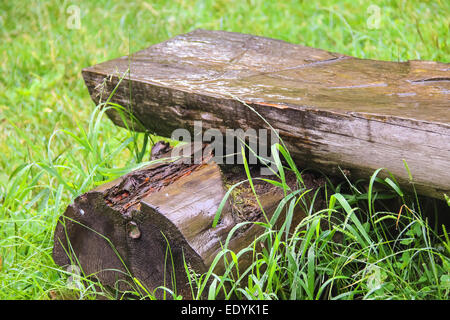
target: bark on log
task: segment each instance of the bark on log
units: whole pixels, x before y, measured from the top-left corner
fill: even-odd
[[[231,229],[240,221],[259,221],[263,219],[261,212],[249,186],[244,184],[237,189],[239,193],[229,199],[215,228],[211,227],[213,219],[229,185],[246,179],[241,166],[232,168],[220,168],[212,159],[209,150],[200,163],[185,164],[180,160],[155,164],[133,172],[80,196],[68,207],[56,226],[53,254],[54,261],[61,266],[72,265],[80,266],[84,274],[94,276],[104,285],[124,291],[129,289],[134,276],[151,292],[162,284],[174,290],[174,282],[179,295],[191,297],[183,260],[197,273],[206,272],[223,245]],[[284,195],[282,190],[262,181],[255,180],[255,188],[265,211],[270,217]],[[251,243],[264,230],[256,225],[239,228],[232,238],[228,248],[237,252]],[[306,187],[315,188],[325,182],[305,173],[304,178]],[[297,209],[292,223],[293,227],[306,215]],[[296,180],[294,174],[287,179],[292,188],[296,188]],[[241,268],[249,265],[251,256],[239,262]],[[223,272],[223,265],[219,264],[214,271]],[[162,297],[162,291],[157,291],[157,296]],[[166,250],[169,244],[170,253]]]
[[[121,76],[126,75],[111,100],[128,108],[145,127],[158,135],[170,137],[173,130],[183,128],[193,131],[194,121],[202,121],[204,129],[268,128],[265,122],[254,112],[234,97],[245,102],[263,116],[280,134],[298,164],[319,169],[331,174],[339,173],[338,166],[348,169],[354,177],[367,179],[377,168],[385,168],[394,174],[401,186],[407,190],[413,190],[403,160],[408,164],[418,193],[441,199],[445,193],[450,194],[450,64],[426,61],[389,62],[361,59],[266,38],[230,32],[195,30],[138,52],[130,56],[109,61],[84,69],[82,73],[92,98],[97,104],[102,96],[104,101],[116,86]],[[121,118],[112,110],[108,115],[117,125],[123,125]]]

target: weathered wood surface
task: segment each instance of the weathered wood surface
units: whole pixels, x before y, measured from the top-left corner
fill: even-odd
[[[230,197],[223,210],[217,227],[212,226],[216,212],[230,185],[246,179],[242,166],[235,167],[230,172],[227,167],[221,168],[214,162],[210,153],[206,152],[201,163],[185,164],[180,160],[153,164],[130,173],[80,196],[68,207],[56,226],[53,253],[54,261],[61,266],[72,265],[80,266],[85,275],[95,277],[104,285],[124,291],[130,289],[131,276],[136,277],[150,292],[162,285],[174,289],[172,281],[176,282],[177,293],[187,297],[191,294],[182,257],[195,273],[202,273],[207,271],[216,255],[224,245],[230,230],[242,221],[265,221],[248,183],[243,184],[236,188],[237,192]],[[255,188],[265,212],[269,219],[283,197],[283,190],[262,181],[255,180]],[[264,229],[256,225],[247,224],[236,231],[231,238],[228,248],[237,252],[250,244]],[[304,188],[316,188],[324,182],[306,173]],[[306,215],[298,208],[292,220],[293,228]],[[251,264],[251,255],[239,260],[241,269]],[[294,191],[296,187],[295,174],[287,180]],[[214,270],[221,274],[224,266],[221,261]],[[155,292],[160,298],[163,290]],[[169,243],[171,252],[166,250]],[[280,220],[285,220],[281,214]]]
[[[194,121],[202,121],[203,128],[217,128],[223,131],[227,128],[267,128],[266,124],[252,111],[234,97],[246,102],[278,130],[298,164],[320,169],[331,174],[338,173],[338,165],[351,171],[353,176],[367,178],[376,169],[382,167],[393,173],[404,188],[412,190],[402,159],[405,159],[412,173],[417,191],[430,197],[443,198],[443,193],[450,194],[450,64],[426,61],[391,62],[359,59],[344,55],[256,36],[220,31],[196,30],[155,45],[131,55],[106,62],[84,69],[82,73],[93,100],[98,104],[101,91],[105,99],[116,85],[120,76],[130,68],[112,100],[131,109],[134,115],[150,130],[162,136],[170,136],[174,129],[185,128],[192,130]],[[116,124],[121,125],[121,120],[113,111],[108,114]],[[100,85],[108,75],[108,81]]]

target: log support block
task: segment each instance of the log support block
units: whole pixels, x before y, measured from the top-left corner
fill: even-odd
[[[200,163],[183,164],[183,159],[161,162],[130,173],[80,196],[68,207],[56,226],[53,256],[56,263],[62,266],[79,265],[86,276],[97,278],[103,285],[123,291],[130,289],[133,277],[137,278],[150,292],[162,284],[187,298],[191,294],[185,269],[184,262],[196,273],[202,273],[207,271],[216,255],[224,245],[230,230],[238,223],[244,221],[265,221],[248,183],[242,184],[226,203],[216,227],[212,226],[215,215],[230,185],[246,179],[242,167],[221,168],[213,160],[211,154],[207,152],[210,156],[204,157]],[[262,205],[269,218],[283,197],[283,189],[255,179],[255,189]],[[237,252],[250,244],[264,229],[256,225],[246,225],[237,231],[230,240],[228,248]],[[306,215],[298,209],[291,224],[295,225]],[[314,188],[322,183],[311,176],[307,186]],[[295,174],[288,178],[291,188],[297,188]],[[241,268],[248,266],[252,257],[245,257],[240,263]],[[225,269],[221,262],[214,271],[220,273]],[[156,296],[163,295],[161,289]]]

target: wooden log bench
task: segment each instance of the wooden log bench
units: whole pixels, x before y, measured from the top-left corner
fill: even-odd
[[[354,178],[368,178],[377,168],[387,168],[405,191],[413,191],[412,183],[419,194],[439,199],[450,194],[450,64],[428,61],[389,62],[361,59],[263,37],[220,31],[194,30],[133,54],[86,68],[81,72],[91,96],[96,104],[104,101],[115,90],[109,101],[122,105],[139,121],[141,129],[170,138],[174,130],[182,128],[195,135],[195,124],[201,122],[203,130],[216,129],[224,133],[229,129],[270,129],[269,124],[276,129],[298,165],[318,169],[330,175],[338,174],[340,168],[346,169]],[[227,190],[225,176],[232,180],[225,169],[207,157],[202,163],[188,166],[175,162],[154,165],[129,174],[79,197],[69,206],[56,227],[55,236],[54,259],[60,265],[68,265],[73,252],[86,274],[96,273],[100,280],[109,285],[127,278],[124,274],[129,271],[151,289],[163,284],[170,285],[176,277],[177,288],[188,295],[182,256],[195,271],[202,272],[208,268],[231,228],[240,221],[232,210],[236,203],[230,200],[223,212],[220,223],[213,229],[212,224],[215,213]],[[284,194],[270,186],[261,186],[259,193],[263,207],[271,214]],[[235,235],[231,247],[237,250],[246,246],[261,230],[253,226]],[[252,201],[243,218],[252,221],[263,219],[258,206]],[[168,244],[174,253],[175,274],[166,269]],[[125,126],[116,110],[109,110],[107,114],[116,125]],[[310,175],[308,187],[313,189],[321,185]],[[304,218],[304,212],[297,212],[296,219]],[[405,162],[413,177],[411,181]]]

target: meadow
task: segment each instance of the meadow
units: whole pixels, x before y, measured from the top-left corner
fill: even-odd
[[[197,28],[226,30],[265,36],[363,58],[396,61],[420,59],[449,62],[450,3],[446,1],[186,1],[117,2],[107,1],[30,1],[1,1],[0,9],[0,299],[52,299],[67,296],[85,299],[122,297],[98,288],[87,279],[81,286],[69,286],[74,277],[69,270],[62,270],[52,261],[53,231],[58,217],[75,197],[148,161],[147,151],[158,138],[145,139],[144,135],[115,127],[91,100],[81,76],[82,68],[134,52],[177,35]],[[327,200],[327,210],[311,211],[294,234],[273,230],[270,223],[264,226],[267,230],[259,241],[264,241],[265,247],[245,274],[236,274],[232,260],[225,275],[191,275],[193,296],[213,299],[217,297],[248,299],[448,299],[450,290],[450,242],[447,230],[426,218],[449,213],[448,206],[404,192],[394,182],[378,179],[378,169],[364,181],[345,181],[334,185],[330,182],[323,191]],[[284,204],[289,212],[300,200],[298,193],[287,196]],[[133,299],[152,298],[153,294],[137,286]],[[289,161],[285,170],[302,172]],[[167,291],[168,295],[182,299],[177,293]],[[329,228],[322,228],[322,221],[330,222]],[[289,160],[288,149],[282,155]],[[340,218],[329,221],[332,214]]]

